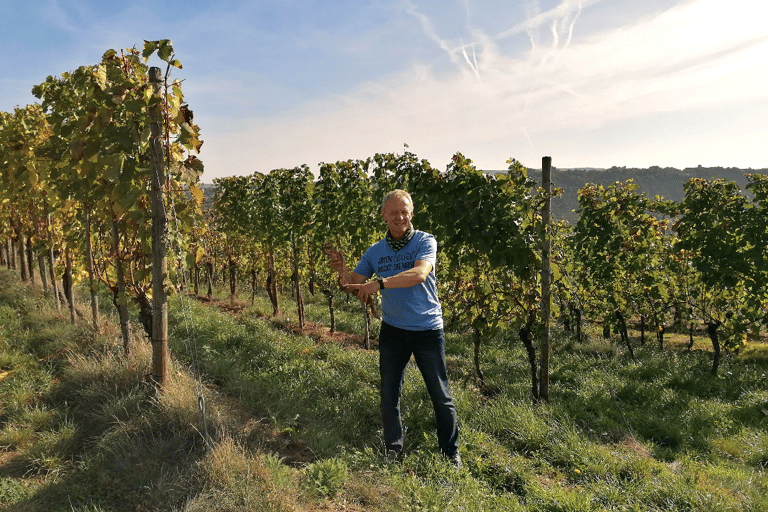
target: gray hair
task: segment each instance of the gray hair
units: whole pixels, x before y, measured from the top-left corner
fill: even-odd
[[[413,201],[410,195],[407,191],[400,189],[395,189],[385,194],[382,200],[381,205],[381,210],[383,211],[386,204],[389,200],[396,197],[400,197],[407,200],[413,208]]]

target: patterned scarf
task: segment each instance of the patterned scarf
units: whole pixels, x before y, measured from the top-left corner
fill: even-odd
[[[412,225],[409,225],[409,228],[405,235],[400,239],[396,240],[393,238],[388,229],[386,236],[386,240],[390,247],[396,252],[405,247],[412,238],[415,232]]]

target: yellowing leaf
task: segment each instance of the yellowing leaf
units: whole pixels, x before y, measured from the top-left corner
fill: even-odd
[[[198,205],[203,203],[204,195],[203,190],[202,190],[198,187],[195,185],[189,185],[189,190],[192,195],[195,199]]]
[[[196,250],[195,261],[198,266],[202,261],[206,255],[205,251],[202,247],[198,247],[197,252]]]
[[[103,90],[106,88],[107,78],[107,73],[105,65],[100,65],[96,67],[93,73],[99,87]]]

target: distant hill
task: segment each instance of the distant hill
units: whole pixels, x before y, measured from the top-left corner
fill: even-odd
[[[213,209],[213,202],[215,191],[213,184],[202,184],[202,189],[204,193],[204,201],[202,207],[203,210]]]
[[[573,224],[578,220],[578,215],[574,212],[578,207],[578,190],[588,183],[610,186],[617,182],[625,182],[631,178],[639,186],[638,191],[646,193],[649,197],[660,196],[668,200],[681,201],[684,197],[684,183],[692,178],[701,178],[705,179],[720,178],[736,182],[743,191],[747,181],[745,174],[768,174],[768,169],[745,169],[716,167],[710,168],[702,167],[679,169],[669,167],[663,168],[654,166],[649,168],[612,167],[608,169],[552,169],[552,181],[554,187],[562,188],[564,192],[562,196],[553,200],[552,208],[554,218],[566,220]],[[541,184],[541,169],[528,169],[529,176]],[[486,171],[490,174],[504,173],[507,171]]]

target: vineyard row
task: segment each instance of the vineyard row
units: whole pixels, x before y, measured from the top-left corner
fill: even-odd
[[[435,235],[439,243],[438,280],[447,317],[474,330],[478,344],[502,329],[513,329],[528,349],[536,392],[536,336],[543,325],[541,288],[542,240],[551,239],[553,315],[580,331],[582,316],[618,329],[631,355],[626,323],[633,316],[654,329],[663,344],[663,331],[673,324],[705,327],[716,351],[712,372],[717,371],[721,348],[738,348],[749,332],[767,324],[768,284],[768,179],[750,174],[747,196],[732,181],[692,179],[685,186],[685,197],[680,203],[645,196],[631,181],[607,187],[587,184],[579,191],[579,221],[545,226],[541,211],[549,195],[532,180],[521,163],[511,158],[507,173],[490,176],[475,168],[471,161],[458,152],[443,172],[412,154],[379,154],[367,159],[321,164],[317,177],[307,166],[215,180],[213,208],[204,211],[199,179],[204,167],[196,155],[203,145],[190,108],[184,102],[180,82],[169,82],[170,70],[180,65],[168,40],[145,42],[143,50],[107,51],[100,63],[52,78],[32,89],[42,103],[0,114],[0,249],[3,263],[20,269],[22,279],[32,279],[32,262],[37,261],[40,277],[56,296],[71,297],[72,282],[89,282],[94,326],[98,328],[97,287],[103,285],[111,291],[122,322],[124,348],[128,351],[128,301],[139,304],[143,326],[151,332],[152,265],[151,182],[152,144],[160,144],[168,180],[163,188],[168,229],[164,236],[171,258],[165,287],[181,282],[181,271],[197,276],[216,267],[264,281],[276,315],[282,309],[277,290],[291,288],[299,320],[303,324],[303,290],[328,292],[331,317],[337,287],[323,254],[324,244],[333,243],[352,265],[370,244],[384,235],[378,207],[384,193],[395,188],[407,189],[414,198],[414,226]],[[155,54],[168,64],[163,91],[153,93],[145,61]],[[160,141],[151,135],[155,127],[161,131]]]

